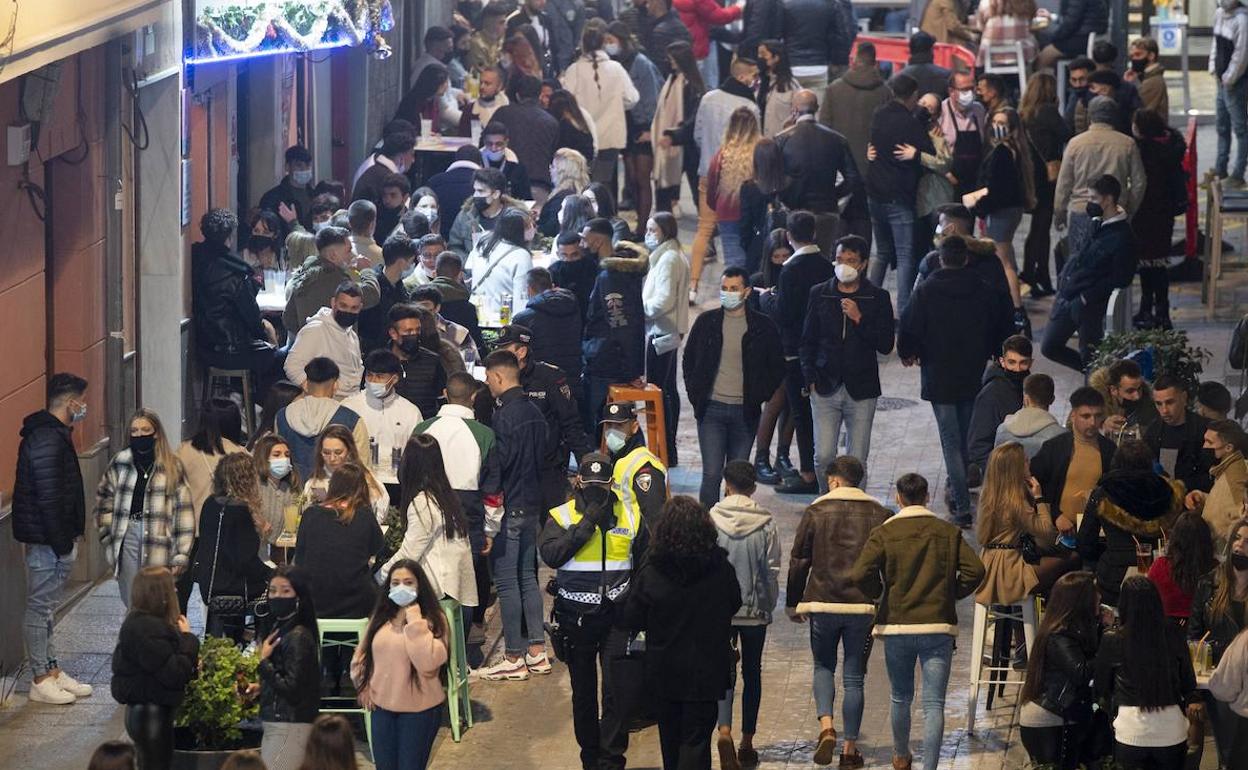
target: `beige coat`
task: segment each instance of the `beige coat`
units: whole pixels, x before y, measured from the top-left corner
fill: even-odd
[[[1202,515],[1213,533],[1215,553],[1223,553],[1231,527],[1241,518],[1245,494],[1245,484],[1248,480],[1248,463],[1240,452],[1236,451],[1226,457],[1210,470],[1215,481],[1204,503]]]
[[[1143,199],[1146,182],[1145,171],[1139,151],[1134,140],[1105,123],[1094,123],[1084,132],[1070,140],[1064,153],[1057,182],[1054,206],[1055,220],[1065,224],[1067,211],[1083,212],[1090,197],[1090,188],[1094,181],[1106,174],[1112,175],[1122,184],[1122,196],[1119,203],[1132,216]]]
[[[1010,549],[984,548],[980,554],[986,574],[975,595],[976,602],[982,604],[1010,604],[1019,602],[1032,592],[1038,583],[1035,567],[1024,562],[1020,548],[1015,547]],[[1040,503],[1019,529],[1015,526],[1000,530],[990,539],[990,543],[1017,546],[1020,534],[1025,531],[1031,534],[1041,548],[1051,547],[1057,537],[1048,504]]]
[[[218,464],[226,455],[239,452],[247,453],[246,449],[226,439],[222,439],[224,454],[206,454],[194,448],[189,440],[182,442],[176,453],[183,466],[185,481],[190,490],[194,512],[195,532],[198,536],[200,510],[212,493],[213,478]]]
[[[950,43],[975,46],[975,32],[962,22],[956,0],[929,0],[922,17],[920,25],[921,30],[931,35],[940,43]]]

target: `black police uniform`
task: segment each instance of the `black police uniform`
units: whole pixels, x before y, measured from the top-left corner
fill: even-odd
[[[539,407],[548,424],[548,437],[541,475],[542,497],[548,510],[567,501],[567,459],[569,451],[578,459],[593,449],[584,431],[577,405],[572,396],[566,375],[561,369],[549,363],[526,361],[520,375],[521,386],[531,401]]]

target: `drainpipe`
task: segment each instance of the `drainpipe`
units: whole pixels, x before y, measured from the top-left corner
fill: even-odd
[[[104,197],[105,246],[104,283],[107,337],[105,347],[105,400],[109,440],[112,447],[124,446],[123,433],[128,410],[125,400],[124,284],[122,237],[124,197],[122,187],[122,151],[121,112],[123,101],[122,77],[124,57],[124,43],[117,39],[107,45],[105,82],[106,108],[103,145],[105,156],[104,182],[107,188]]]

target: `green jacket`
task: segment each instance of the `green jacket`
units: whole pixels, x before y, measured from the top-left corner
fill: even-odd
[[[359,285],[363,296],[363,308],[368,309],[378,304],[380,291],[375,273],[370,270],[362,272],[350,267],[345,268],[334,264],[316,254],[307,258],[303,264],[295,271],[287,285],[287,302],[283,314],[283,324],[291,336],[297,334],[308,318],[318,312],[321,307],[328,307],[338,285],[345,281],[352,281]]]
[[[974,592],[984,578],[985,568],[958,528],[921,506],[907,506],[872,531],[850,572],[850,579],[869,597],[880,597],[875,630],[877,636],[913,634],[958,634],[956,602]]]

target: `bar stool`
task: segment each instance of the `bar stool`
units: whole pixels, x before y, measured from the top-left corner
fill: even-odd
[[[971,649],[970,690],[968,699],[967,734],[974,734],[974,724],[980,686],[986,684],[990,686],[990,697],[993,689],[999,686],[1024,684],[1022,679],[1009,677],[1014,672],[1010,665],[1009,644],[1004,655],[999,652],[1000,645],[994,643],[988,664],[984,663],[984,647],[990,625],[1004,624],[998,628],[1008,635],[1011,622],[1023,623],[1026,649],[1030,656],[1034,642],[1037,620],[1036,604],[1033,597],[1028,597],[1019,603],[1004,605],[986,605],[976,602]]]
[[[1021,41],[1017,41],[1011,44],[985,46],[982,51],[983,63],[983,69],[984,73],[1012,74],[1017,75],[1019,86],[1019,97],[1020,101],[1025,93],[1026,83],[1026,62]]]
[[[660,460],[666,468],[669,462],[667,447],[663,393],[659,387],[651,383],[647,383],[641,389],[622,384],[609,385],[608,400],[612,402],[644,402],[643,414],[647,446]]]
[[[349,648],[354,651],[362,643],[368,624],[368,618],[358,619],[317,619],[321,648],[336,646]],[[367,710],[361,707],[344,707],[319,708],[319,713],[358,714],[363,718],[371,757],[372,726],[370,717]],[[326,639],[326,634],[335,634],[354,635],[354,642],[343,639]]]
[[[202,390],[204,400],[223,394],[227,395],[237,391],[232,390],[233,380],[240,380],[242,386],[243,414],[249,438],[254,437],[256,429],[254,405],[252,399],[251,372],[247,369],[228,369],[206,366],[205,370]]]
[[[451,630],[448,641],[447,707],[453,742],[460,742],[463,731],[473,726],[473,718],[470,699],[468,678],[469,670],[466,654],[465,634],[462,609],[458,601],[449,598],[440,600],[440,605]]]

